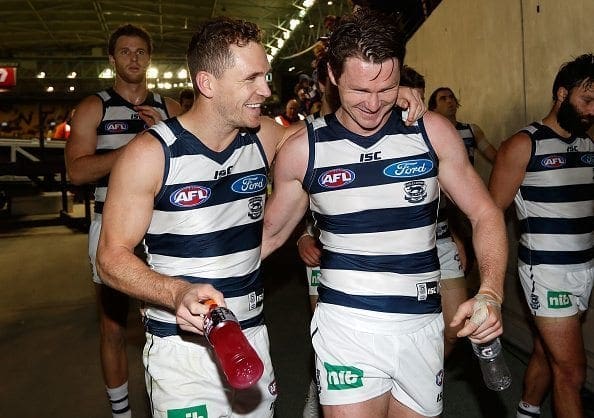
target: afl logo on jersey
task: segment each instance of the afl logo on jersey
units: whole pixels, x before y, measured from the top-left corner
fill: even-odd
[[[110,122],[106,123],[105,128],[106,131],[110,133],[119,133],[124,132],[128,130],[128,125],[126,122],[120,121],[116,121],[118,122]]]
[[[386,167],[383,171],[384,175],[394,178],[408,178],[419,177],[430,172],[433,168],[433,162],[428,159],[418,159],[416,160],[407,160],[394,163]]]
[[[208,200],[211,194],[210,188],[192,185],[183,187],[177,190],[170,195],[170,202],[175,206],[187,208],[199,206]]]
[[[566,163],[566,158],[562,156],[558,155],[551,155],[546,157],[541,161],[541,165],[546,168],[558,168],[562,167],[567,164]]]
[[[593,166],[594,164],[594,154],[590,153],[591,154],[586,154],[581,157],[582,163],[583,161],[586,165],[590,165]]]
[[[256,174],[243,177],[237,180],[231,185],[231,189],[235,192],[244,194],[251,193],[256,193],[266,189],[267,185],[267,179],[265,175],[261,174]]]
[[[321,187],[328,188],[338,188],[349,184],[353,182],[355,178],[355,173],[349,169],[337,168],[325,172],[319,176],[318,181]]]

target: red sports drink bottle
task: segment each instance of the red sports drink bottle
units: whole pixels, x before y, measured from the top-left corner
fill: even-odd
[[[211,308],[205,318],[205,336],[213,348],[220,365],[230,385],[237,389],[246,389],[255,384],[263,374],[264,366],[258,355],[248,341],[242,331],[238,321],[234,314],[228,309],[207,301]]]

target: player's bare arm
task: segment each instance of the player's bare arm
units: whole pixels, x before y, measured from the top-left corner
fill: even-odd
[[[65,161],[68,174],[70,181],[75,185],[90,183],[98,180],[108,174],[111,170],[115,161],[122,150],[115,150],[101,154],[96,154],[97,140],[97,134],[96,130],[100,123],[103,115],[103,106],[100,98],[96,96],[89,96],[82,101],[78,106],[71,123],[71,135],[65,146]]]
[[[505,211],[510,206],[524,178],[527,166],[531,153],[531,141],[528,135],[520,132],[514,135],[503,142],[499,149],[491,175],[489,182],[489,190],[491,195],[498,207]]]
[[[472,340],[479,343],[489,341],[502,333],[501,313],[497,306],[501,304],[503,296],[503,286],[506,268],[508,251],[506,232],[502,211],[495,205],[482,181],[468,160],[462,143],[455,129],[447,119],[433,112],[428,112],[424,119],[427,132],[440,161],[439,181],[442,188],[452,200],[468,217],[472,225],[473,233],[473,243],[477,257],[481,279],[480,293],[488,296],[487,317],[478,324],[469,320],[457,336],[470,336]],[[471,299],[460,306],[451,326],[459,325],[463,320],[472,316],[475,301]]]
[[[475,137],[476,144],[478,149],[484,157],[488,159],[492,163],[494,163],[496,157],[497,151],[494,147],[490,144],[481,128],[475,124],[471,124],[471,129]]]
[[[211,298],[224,307],[223,295],[209,285],[193,285],[185,281],[160,274],[147,267],[144,262],[134,255],[133,249],[142,239],[151,221],[154,199],[161,186],[164,169],[164,155],[161,144],[148,132],[138,136],[128,144],[112,171],[106,200],[103,213],[103,221],[97,256],[100,275],[106,284],[134,297],[148,302],[164,306],[176,312],[179,324],[184,329],[198,333],[202,331],[203,321],[201,315],[206,313],[208,309],[199,302]]]
[[[288,139],[278,152],[273,172],[274,180],[273,192],[265,207],[264,230],[261,259],[266,257],[285,242],[302,218],[309,205],[308,196],[302,186],[302,182],[307,166],[309,147],[307,140],[307,129],[303,127],[292,135]]]

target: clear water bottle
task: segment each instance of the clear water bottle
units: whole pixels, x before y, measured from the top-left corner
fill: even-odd
[[[479,361],[480,366],[485,384],[490,389],[496,391],[501,391],[509,387],[512,381],[510,372],[505,361],[500,340],[497,338],[487,343],[479,344],[472,343],[473,350]]]
[[[239,323],[232,311],[224,307],[220,307],[215,304],[210,304],[210,309],[205,318],[205,335],[212,347],[223,371],[230,385],[237,389],[246,389],[254,385],[263,374],[264,366],[260,358],[248,341],[242,331]]]

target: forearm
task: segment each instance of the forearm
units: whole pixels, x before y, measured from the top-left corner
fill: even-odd
[[[98,252],[97,263],[98,272],[103,282],[112,287],[135,298],[173,310],[176,310],[176,301],[183,292],[190,284],[180,279],[158,273],[152,270],[130,250],[122,247],[115,249],[100,248]]]
[[[508,244],[504,218],[502,212],[498,209],[494,207],[478,221],[473,224],[473,244],[477,258],[481,281],[480,290],[490,290],[503,299],[503,289],[508,257]]]
[[[110,151],[104,154],[95,154],[78,157],[67,161],[67,168],[69,179],[72,183],[78,185],[92,183],[100,179],[109,174],[121,152],[123,148]]]

